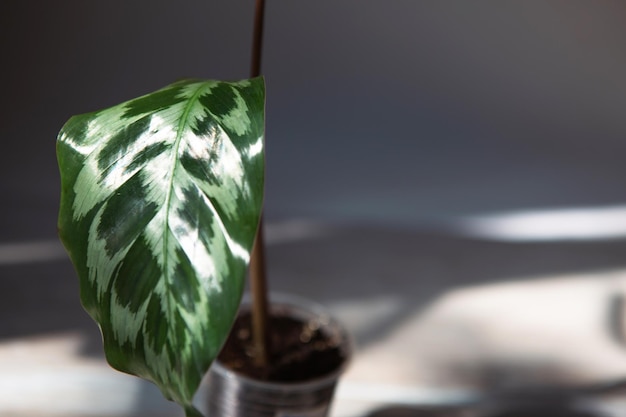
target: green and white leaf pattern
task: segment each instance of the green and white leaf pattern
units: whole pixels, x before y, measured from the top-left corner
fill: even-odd
[[[261,78],[234,82],[184,80],[147,95],[101,111],[72,117],[61,130],[57,142],[57,152],[62,184],[59,233],[80,277],[82,304],[101,328],[107,360],[114,368],[153,381],[166,397],[183,405],[190,416],[198,412],[191,405],[193,395],[228,334],[241,299],[250,254],[259,220],[262,203],[264,171],[264,84]]]

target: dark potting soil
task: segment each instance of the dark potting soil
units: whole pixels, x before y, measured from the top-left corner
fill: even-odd
[[[304,322],[285,315],[275,314],[269,318],[269,325],[271,345],[270,366],[263,368],[256,365],[254,359],[254,349],[252,340],[251,317],[250,313],[246,312],[239,315],[227,340],[218,358],[225,367],[254,379],[276,382],[302,382],[326,375],[338,369],[346,358],[340,347],[340,341],[335,337],[325,334],[317,321]]]

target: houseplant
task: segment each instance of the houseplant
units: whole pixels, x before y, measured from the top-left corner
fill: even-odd
[[[247,269],[261,217],[264,173],[264,81],[258,77],[263,6],[258,1],[252,78],[233,82],[209,80],[182,80],[149,94],[103,110],[72,117],[63,127],[57,140],[57,154],[62,182],[59,234],[79,275],[83,306],[100,326],[107,360],[116,369],[139,376],[155,383],[167,398],[181,404],[188,416],[201,415],[191,402],[205,373],[225,342],[239,308]],[[267,319],[261,318],[254,354],[255,367],[265,369],[270,359]],[[254,275],[263,275],[262,239],[258,237]],[[254,317],[264,316],[266,308],[263,301],[255,303]],[[264,297],[265,284],[252,286]]]

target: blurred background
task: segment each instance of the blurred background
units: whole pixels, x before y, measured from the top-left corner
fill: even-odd
[[[493,392],[524,392],[546,386],[559,389],[609,383],[626,376],[626,356],[623,349],[623,290],[626,286],[626,116],[626,4],[615,1],[428,1],[322,0],[267,2],[263,69],[267,85],[267,169],[266,206],[271,289],[299,294],[327,305],[353,332],[359,349],[336,403],[335,416],[365,416],[387,403],[413,406],[457,403]],[[253,1],[141,0],[108,2],[3,0],[0,16],[1,73],[4,81],[1,106],[0,205],[0,392],[0,412],[23,415],[86,414],[82,404],[100,404],[111,415],[157,415],[162,406],[152,388],[111,373],[103,366],[97,329],[79,306],[75,274],[56,238],[59,181],[55,153],[56,134],[71,115],[103,108],[157,89],[183,77],[238,79],[248,77]],[[122,397],[113,412],[105,397],[107,389]],[[91,383],[103,389],[98,397],[76,389]],[[67,374],[65,385],[56,378]]]

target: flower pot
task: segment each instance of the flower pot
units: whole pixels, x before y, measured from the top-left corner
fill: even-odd
[[[340,360],[332,365],[332,369],[327,369],[320,375],[310,378],[305,377],[301,379],[291,373],[288,381],[260,379],[258,376],[252,377],[228,367],[222,354],[213,364],[209,373],[208,409],[210,417],[322,417],[327,416],[338,379],[348,364],[352,351],[351,340],[343,327],[320,306],[292,296],[277,296],[272,296],[269,313],[272,318],[288,316],[304,323],[312,323],[317,330],[332,340],[341,356]],[[240,318],[249,311],[248,304],[244,302],[240,311]],[[280,352],[274,352],[275,356],[280,356]]]

